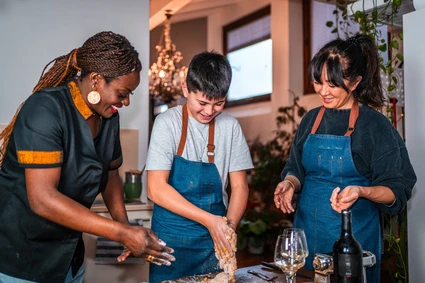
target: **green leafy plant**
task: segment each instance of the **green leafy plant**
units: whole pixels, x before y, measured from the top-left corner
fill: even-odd
[[[298,124],[299,119],[307,112],[306,109],[298,104],[299,99],[292,91],[293,100],[293,104],[289,106],[279,108],[276,120],[276,128],[273,138],[266,142],[261,142],[258,137],[250,143],[250,150],[255,168],[248,172],[249,178],[250,198],[246,212],[237,229],[238,241],[238,249],[242,249],[246,247],[251,238],[251,243],[254,247],[258,247],[266,242],[273,246],[278,234],[282,232],[283,228],[292,226],[292,216],[285,215],[275,208],[273,200],[273,195],[277,184],[281,181],[280,172],[283,168],[288,157]]]
[[[250,239],[254,248],[258,248],[264,244],[266,235],[268,231],[268,225],[273,222],[277,220],[278,215],[274,214],[270,211],[259,210],[253,209],[248,209],[245,214],[244,219],[242,219],[238,227],[237,232],[238,237],[237,248],[242,249],[246,248]]]
[[[280,210],[269,208],[264,208],[262,203],[258,204],[258,203],[249,202],[248,207],[237,229],[237,249],[244,249],[249,246],[255,249],[266,246],[265,249],[269,249],[274,248],[276,238],[282,232],[284,228],[288,228],[292,226],[292,221],[283,215]]]
[[[358,26],[360,34],[369,35],[377,44],[377,48],[380,53],[380,65],[382,72],[390,78],[385,91],[390,98],[392,93],[396,88],[399,80],[395,74],[395,66],[399,66],[404,60],[403,54],[399,52],[400,48],[400,43],[403,39],[403,32],[394,32],[388,33],[390,37],[386,40],[380,27],[387,24],[391,29],[393,28],[394,18],[397,14],[402,3],[402,0],[383,0],[384,4],[378,7],[377,2],[373,2],[373,8],[368,10],[364,9],[366,0],[360,0],[356,1],[350,0],[337,0],[335,4],[335,9],[333,13],[335,16],[335,21],[327,21],[326,26],[332,29],[332,33],[336,34],[337,38],[347,38],[355,35],[350,31],[350,27]],[[358,10],[354,10],[353,2],[362,2],[363,9]],[[393,110],[390,106],[386,108],[387,116],[393,120],[392,114]],[[389,59],[385,61],[382,55],[388,51],[390,55]]]
[[[250,150],[255,168],[249,172],[249,185],[250,189],[262,193],[266,208],[273,204],[273,194],[277,184],[281,181],[280,172],[284,167],[286,160],[289,156],[290,150],[298,125],[299,119],[304,116],[307,110],[298,103],[299,99],[292,91],[293,101],[293,105],[278,108],[278,114],[276,118],[276,124],[277,128],[274,132],[274,138],[264,143],[257,139],[250,143]]]
[[[408,282],[408,264],[407,241],[407,212],[406,208],[396,216],[384,215],[384,221],[386,230],[385,237],[385,252],[384,254],[385,264],[392,281],[397,283]]]

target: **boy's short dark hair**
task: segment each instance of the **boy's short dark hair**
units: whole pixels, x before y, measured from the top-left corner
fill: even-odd
[[[189,92],[201,92],[205,95],[207,99],[214,100],[226,97],[232,78],[232,72],[231,67],[226,57],[214,51],[205,51],[194,56],[190,62],[186,78],[187,87]]]

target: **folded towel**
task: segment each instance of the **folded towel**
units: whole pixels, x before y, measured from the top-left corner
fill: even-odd
[[[117,258],[122,252],[124,248],[122,244],[103,237],[98,237],[96,244],[96,251],[95,264],[143,264],[146,262],[142,259],[136,258],[132,254],[123,262],[117,262]],[[129,221],[130,224],[136,226],[143,226],[143,219],[135,219]]]

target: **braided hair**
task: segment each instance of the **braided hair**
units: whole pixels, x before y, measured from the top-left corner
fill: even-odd
[[[47,64],[43,70],[39,80],[32,93],[50,87],[54,87],[65,84],[71,79],[77,76],[82,79],[92,72],[96,72],[104,77],[107,83],[116,78],[132,72],[140,72],[142,68],[138,53],[128,40],[124,36],[108,31],[98,33],[86,40],[80,48],[74,49],[67,54],[57,57]],[[0,134],[0,141],[4,140],[0,148],[0,167],[2,163],[5,155],[7,145],[18,114],[24,102],[18,108],[10,123],[6,127]],[[50,69],[47,68],[53,63]]]

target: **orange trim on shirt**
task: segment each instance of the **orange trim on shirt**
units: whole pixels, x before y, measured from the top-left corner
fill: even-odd
[[[48,151],[50,152],[42,151],[27,151],[23,150],[21,151],[17,151],[17,155],[18,161],[21,164],[58,164],[63,162],[63,155],[62,151]]]
[[[89,108],[84,100],[79,88],[75,82],[71,81],[68,85],[73,101],[76,107],[81,114],[86,120],[93,115],[93,111]]]

